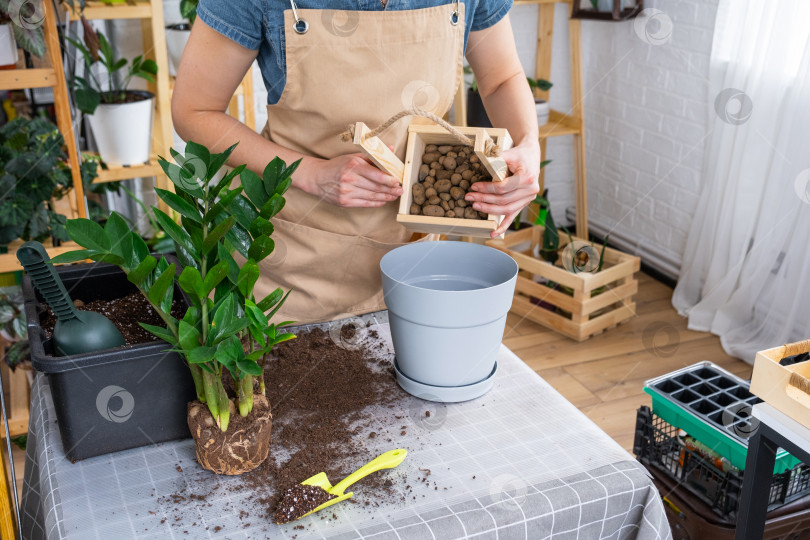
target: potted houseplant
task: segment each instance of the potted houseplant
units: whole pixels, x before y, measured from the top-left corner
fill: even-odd
[[[535,98],[535,103],[538,121],[538,126],[542,126],[548,123],[548,121],[550,110],[547,100]],[[535,79],[529,78],[527,76],[527,82],[532,90],[548,91],[553,85],[552,83],[544,79],[539,78]]]
[[[276,343],[295,337],[269,321],[287,298],[280,288],[260,300],[252,292],[259,275],[258,263],[274,251],[272,218],[284,207],[284,195],[298,162],[288,167],[278,157],[269,163],[261,177],[241,165],[220,179],[217,174],[236,146],[213,156],[205,147],[189,141],[185,155],[172,151],[176,164],[160,159],[162,168],[174,184],[176,192],[158,190],[159,197],[182,217],[179,225],[158,208],[151,209],[155,219],[175,244],[182,271],[177,281],[191,303],[181,317],[172,315],[173,285],[178,267],[150,255],[141,237],[113,212],[104,229],[87,219],[71,220],[66,224],[71,238],[85,248],[53,259],[57,262],[71,262],[87,258],[107,261],[119,266],[126,276],[148,300],[165,324],[163,326],[142,326],[180,353],[188,364],[197,399],[188,405],[188,425],[196,444],[198,463],[217,474],[240,474],[259,466],[268,456],[272,415],[261,385],[264,359]],[[229,189],[235,177],[240,176],[241,187]],[[234,257],[235,251],[246,261],[240,267]],[[232,382],[232,392],[226,391],[226,379]]]
[[[40,58],[45,54],[46,50],[42,26],[38,24],[21,24],[37,17],[37,5],[33,2],[13,2],[9,0],[0,0],[0,69],[15,69],[17,62],[17,45],[21,46],[24,50]]]
[[[16,40],[14,34],[13,25],[10,18],[6,12],[0,10],[0,69],[15,69],[18,60]]]
[[[62,198],[73,186],[64,146],[64,140],[57,127],[46,118],[40,117],[35,119],[17,118],[0,128],[0,246],[4,247],[16,239],[43,241],[50,238],[56,242],[67,239],[64,223],[65,217],[54,212],[50,200]]]
[[[169,60],[170,75],[175,76],[179,67],[182,54],[190,35],[191,28],[196,18],[198,0],[181,0],[179,4],[179,10],[184,22],[179,23],[166,26],[166,41]]]
[[[148,161],[151,150],[154,107],[154,96],[151,92],[127,89],[134,76],[153,82],[157,71],[157,64],[152,60],[138,56],[130,62],[116,57],[110,44],[102,33],[95,33],[90,26],[85,26],[84,43],[72,38],[67,38],[81,53],[84,63],[84,77],[73,76],[70,81],[79,110],[88,115],[101,158],[107,165],[137,165]],[[105,68],[103,78],[95,68],[99,64]],[[125,75],[119,78],[119,72],[126,68]]]

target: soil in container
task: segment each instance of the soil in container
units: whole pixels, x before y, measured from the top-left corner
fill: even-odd
[[[73,301],[77,309],[99,313],[111,320],[124,337],[127,346],[143,343],[161,341],[157,337],[147,331],[137,323],[141,322],[157,326],[164,326],[163,321],[140,292],[133,292],[124,297],[111,300],[96,300],[86,303],[79,299]],[[42,305],[47,309],[41,318],[41,324],[47,338],[51,338],[57,318],[53,312],[47,304]],[[181,318],[183,314],[181,306],[175,301],[172,312],[173,317]]]

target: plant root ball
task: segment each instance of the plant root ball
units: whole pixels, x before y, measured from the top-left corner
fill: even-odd
[[[234,404],[230,402],[231,414],[228,429],[224,434],[216,424],[207,406],[199,401],[194,401],[188,404],[188,414],[187,419],[190,431],[195,443],[197,460],[202,467],[217,474],[238,475],[254,469],[261,465],[268,456],[271,437],[272,417],[269,404],[265,396],[253,394],[254,403],[252,412],[244,419],[239,415]]]

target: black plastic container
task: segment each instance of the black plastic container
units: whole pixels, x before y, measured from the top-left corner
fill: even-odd
[[[704,503],[717,515],[730,522],[735,522],[742,490],[744,472],[733,469],[725,471],[686,446],[679,434],[680,430],[654,414],[647,406],[638,409],[633,451],[639,461],[649,469],[655,469],[675,482],[680,489],[685,490]],[[769,512],[810,494],[810,467],[800,463],[791,469],[773,475],[769,492],[768,507]]]
[[[161,341],[71,356],[53,357],[53,344],[41,328],[42,300],[26,275],[22,282],[32,362],[35,369],[47,374],[65,453],[72,462],[108,453],[190,436],[187,425],[187,403],[196,398],[192,377],[184,359],[175,352],[170,352],[170,345]],[[71,298],[85,301],[119,299],[137,290],[117,266],[97,263],[56,268]],[[187,307],[185,298],[176,286],[174,298]]]

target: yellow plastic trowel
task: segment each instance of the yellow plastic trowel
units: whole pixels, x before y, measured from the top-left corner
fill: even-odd
[[[396,468],[407,456],[407,450],[403,449],[396,449],[384,453],[352,473],[334,486],[332,486],[324,472],[319,473],[300,483],[304,485],[316,486],[320,487],[335,497],[301,517],[309,515],[330,506],[352,497],[354,492],[343,493],[348,487],[372,473],[384,469]]]

